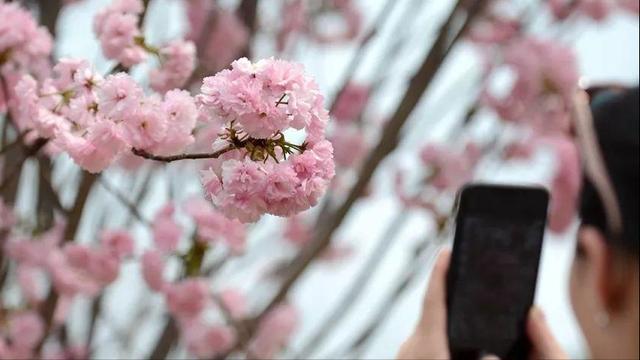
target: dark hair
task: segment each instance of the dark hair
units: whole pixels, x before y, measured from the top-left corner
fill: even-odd
[[[595,226],[604,232],[612,246],[638,259],[639,251],[638,215],[639,191],[639,105],[640,101],[638,87],[623,91],[601,91],[592,98],[592,107],[594,125],[606,167],[612,182],[620,207],[622,215],[623,227],[622,235],[617,237],[611,236],[611,231],[607,227],[606,217],[599,196],[594,188],[586,178],[583,182],[583,187],[581,193],[580,216],[583,224]]]

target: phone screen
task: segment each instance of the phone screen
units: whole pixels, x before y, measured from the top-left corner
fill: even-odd
[[[537,188],[511,187],[481,185],[470,185],[461,192],[451,266],[448,277],[448,332],[451,351],[454,358],[476,358],[486,353],[494,354],[503,359],[525,357],[528,349],[524,328],[528,311],[533,303],[538,266],[545,226],[548,196],[545,190]]]

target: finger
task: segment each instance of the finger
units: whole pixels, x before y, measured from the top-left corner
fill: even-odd
[[[538,357],[546,359],[567,359],[566,355],[558,342],[551,332],[546,320],[543,312],[539,308],[534,306],[529,313],[527,324],[527,332],[535,352]]]
[[[495,355],[491,354],[489,354],[481,357],[481,360],[500,360],[500,358]]]
[[[423,301],[423,306],[420,327],[439,328],[446,329],[446,276],[450,260],[450,249],[445,249],[440,252],[433,269],[430,278],[426,294]]]

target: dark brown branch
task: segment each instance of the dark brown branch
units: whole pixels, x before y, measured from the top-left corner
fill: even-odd
[[[169,317],[161,335],[157,342],[155,347],[151,354],[149,355],[149,359],[155,360],[158,359],[165,359],[167,355],[173,346],[174,343],[178,336],[178,329],[174,319]]]
[[[171,156],[160,156],[151,154],[143,150],[137,149],[132,149],[132,153],[143,158],[163,162],[171,162],[183,160],[210,159],[217,158],[227,152],[237,148],[232,144],[231,144],[226,147],[220,150],[210,153],[205,153],[183,154]]]
[[[16,157],[10,156],[10,158],[18,160],[14,166],[12,171],[4,177],[0,183],[0,193],[2,193],[6,190],[13,187],[14,185],[17,186],[17,177],[22,169],[22,165],[27,158],[34,155],[47,144],[47,139],[39,138],[31,145],[25,148],[24,147],[23,155],[20,157],[16,155]]]
[[[43,24],[55,39],[56,33],[56,26],[60,11],[63,5],[61,0],[46,0],[42,1],[39,1],[40,18],[40,22]]]
[[[245,25],[249,31],[249,39],[246,47],[241,54],[241,57],[251,58],[251,45],[257,29],[257,17],[258,13],[257,9],[258,5],[258,0],[242,0],[238,7],[237,12],[238,16]]]
[[[51,179],[51,161],[47,158],[43,156],[38,157],[40,167],[39,172],[40,179],[39,194],[39,198],[44,197],[41,201],[46,202],[62,213],[66,215],[68,214],[68,210],[64,208],[58,196],[57,191],[53,187]],[[50,228],[54,223],[51,221],[46,228]],[[37,207],[40,209],[44,206],[50,206],[42,204]],[[48,219],[48,221],[53,219]]]

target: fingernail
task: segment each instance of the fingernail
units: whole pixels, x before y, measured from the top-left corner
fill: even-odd
[[[500,360],[500,358],[495,355],[491,354],[486,355],[482,356],[481,360]]]

